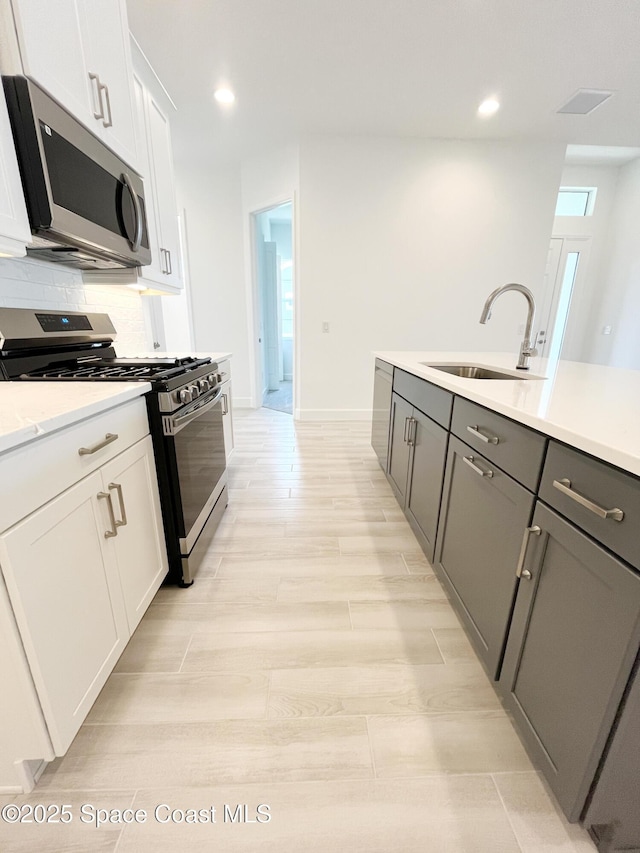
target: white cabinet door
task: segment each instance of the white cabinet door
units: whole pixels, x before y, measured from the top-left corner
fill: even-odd
[[[117,536],[110,539],[110,544],[115,551],[129,629],[132,634],[158,589],[168,570],[151,437],[147,437],[105,465],[101,470],[104,491],[110,493],[116,519]]]
[[[128,163],[137,167],[138,162],[134,121],[132,83],[132,69],[126,8],[124,0],[78,0],[81,11],[80,19],[86,59],[92,68],[87,67],[87,72],[98,76],[101,88],[101,100],[100,108],[104,113],[104,118],[98,121],[100,132],[106,144],[115,150]],[[97,82],[92,80],[93,86],[97,87]]]
[[[93,116],[89,78],[87,72],[78,5],[72,0],[14,0],[13,7],[24,72],[42,86],[60,103],[96,133],[96,121]]]
[[[137,162],[133,110],[132,71],[125,0],[12,0],[24,73],[31,77],[91,131],[98,136],[121,157],[135,169]]]
[[[151,162],[151,155],[147,127],[147,92],[139,78],[135,74],[133,80],[135,111],[137,146],[140,168],[145,184],[145,199],[148,235],[152,259],[150,264],[143,267],[140,271],[140,277],[148,281],[165,284],[166,277],[161,266],[161,259],[157,204],[155,193],[154,178]]]
[[[11,130],[8,117],[3,89],[0,85],[0,254],[16,257],[25,256],[25,246],[31,239],[31,233],[27,215]]]
[[[233,426],[232,404],[231,387],[231,381],[227,381],[222,384],[223,400],[223,422],[224,438],[226,457],[227,463],[234,449]]]
[[[170,127],[168,119],[154,98],[147,91],[147,130],[153,193],[156,205],[157,233],[159,244],[159,262],[162,277],[159,282],[175,289],[182,287],[179,229],[173,167]]]
[[[15,616],[55,752],[62,756],[69,746],[125,646],[129,635],[117,570],[104,533],[111,527],[106,502],[97,497],[102,491],[102,476],[97,471],[51,501],[0,537],[0,559]]]

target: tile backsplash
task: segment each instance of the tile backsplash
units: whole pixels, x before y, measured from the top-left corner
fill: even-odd
[[[108,286],[84,285],[80,271],[26,258],[13,260],[0,259],[0,306],[74,311],[103,312],[109,315],[117,331],[116,344],[119,353],[130,353],[151,350],[151,337],[145,315],[143,299],[138,292],[123,286]]]

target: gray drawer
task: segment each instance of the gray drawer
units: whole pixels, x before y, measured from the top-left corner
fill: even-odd
[[[448,430],[450,425],[453,395],[449,392],[418,377],[396,368],[394,371],[393,390],[425,414]]]
[[[545,462],[539,497],[615,553],[640,570],[640,479],[621,471],[580,452],[551,440]],[[623,510],[622,520],[617,520],[613,517],[600,517],[605,510]],[[566,493],[565,488],[571,488],[571,494]],[[564,488],[559,489],[554,481]]]
[[[451,431],[467,444],[475,449],[532,491],[536,490],[542,465],[546,443],[545,437],[524,426],[460,397],[455,397]]]

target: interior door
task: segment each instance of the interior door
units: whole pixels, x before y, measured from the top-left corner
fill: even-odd
[[[280,374],[279,341],[278,279],[277,264],[277,247],[275,242],[263,241],[261,247],[262,254],[261,277],[262,306],[265,343],[264,351],[266,378],[266,390],[271,391],[279,390]]]
[[[536,345],[541,356],[551,359],[559,359],[565,340],[570,310],[575,304],[574,295],[579,289],[579,283],[585,277],[591,238],[556,237],[551,240],[545,276],[545,287],[539,315]]]

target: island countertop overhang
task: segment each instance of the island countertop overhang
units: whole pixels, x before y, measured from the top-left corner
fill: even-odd
[[[516,354],[500,352],[421,351],[375,351],[375,357],[431,383],[485,407],[640,477],[640,371],[561,360],[556,362],[538,358],[533,359],[530,371],[515,371]],[[463,378],[430,367],[427,363],[438,364],[467,363],[514,373],[514,379],[499,380]]]

